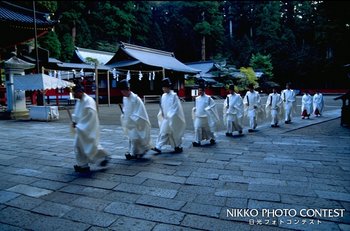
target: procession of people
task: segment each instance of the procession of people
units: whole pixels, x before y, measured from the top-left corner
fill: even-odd
[[[140,159],[150,150],[158,154],[162,153],[165,145],[173,148],[173,153],[179,153],[183,152],[182,142],[186,126],[186,122],[182,104],[176,92],[172,90],[173,84],[169,78],[163,78],[162,83],[162,94],[159,105],[159,112],[157,116],[159,128],[159,133],[154,145],[151,138],[151,125],[147,111],[143,102],[138,95],[131,91],[129,83],[126,79],[120,81],[117,86],[123,96],[122,105],[118,104],[121,111],[121,128],[128,140],[128,149],[125,154],[126,159]],[[243,120],[246,119],[249,133],[257,131],[258,122],[264,115],[271,120],[271,127],[278,128],[280,120],[284,118],[285,124],[290,124],[296,107],[296,92],[291,88],[291,84],[287,82],[286,87],[279,95],[277,87],[273,87],[271,92],[267,97],[265,107],[262,106],[261,97],[253,84],[249,84],[246,94],[243,98],[236,92],[233,84],[229,85],[227,95],[223,103],[223,124],[226,130],[226,137],[234,137],[233,133],[237,132],[239,136],[243,136]],[[110,158],[108,154],[99,143],[99,120],[95,100],[84,92],[84,87],[78,83],[73,89],[74,96],[77,100],[74,111],[71,117],[73,130],[75,134],[74,149],[77,165],[74,165],[74,170],[82,174],[90,171],[90,164],[98,164],[103,167],[107,165]],[[212,97],[205,92],[206,87],[204,82],[200,82],[198,88],[198,94],[195,98],[195,104],[192,110],[192,116],[194,131],[193,147],[200,147],[206,142],[210,145],[215,145],[217,133],[221,122],[218,112],[217,105]],[[309,118],[312,113],[317,117],[322,115],[324,107],[323,95],[317,90],[313,97],[307,90],[302,97],[301,108],[302,119]]]

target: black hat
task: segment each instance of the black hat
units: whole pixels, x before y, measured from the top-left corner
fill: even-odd
[[[229,90],[233,90],[234,92],[234,85],[232,84],[229,85]]]
[[[204,91],[205,87],[205,84],[204,83],[200,83],[198,87],[198,89],[203,89]]]
[[[172,84],[169,78],[164,78],[162,81],[162,87],[171,87]]]
[[[84,88],[80,83],[76,83],[74,87],[72,88],[73,92],[77,93],[78,92],[84,92]]]
[[[128,90],[130,89],[128,81],[125,79],[121,80],[117,85],[117,88],[120,90]]]

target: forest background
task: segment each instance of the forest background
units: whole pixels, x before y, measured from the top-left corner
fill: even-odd
[[[289,81],[300,88],[347,88],[349,81],[348,73],[350,52],[349,48],[350,30],[349,1],[36,1],[36,7],[38,11],[55,13],[52,18],[60,21],[53,30],[39,39],[39,45],[50,51],[50,55],[68,63],[74,54],[74,46],[105,51],[116,52],[120,41],[162,50],[174,52],[176,58],[185,63],[203,60],[212,60],[226,63],[226,67],[252,67],[263,71],[267,80],[283,84]],[[20,5],[32,8],[32,1],[15,1]]]

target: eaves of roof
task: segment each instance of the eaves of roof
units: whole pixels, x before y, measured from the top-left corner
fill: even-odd
[[[188,66],[176,59],[173,53],[154,49],[138,46],[130,44],[122,43],[120,49],[124,52],[130,57],[141,62],[141,63],[152,66],[160,67],[169,70],[187,73],[198,73],[201,71]]]
[[[83,48],[76,47],[75,54],[80,58],[82,62],[86,62],[86,58],[90,57],[98,60],[100,64],[105,64],[107,63],[113,58],[114,54],[114,53],[102,51],[95,50]]]
[[[57,63],[57,65],[59,68],[66,69],[85,69],[94,70],[95,68],[95,66],[94,65],[78,63]],[[110,67],[103,65],[98,65],[97,68],[99,70],[110,70]]]
[[[0,1],[0,22],[5,23],[9,23],[17,25],[22,25],[24,26],[29,25],[33,25],[34,19],[34,13],[32,9],[29,9],[22,7],[16,5],[6,1]],[[36,26],[39,27],[48,27],[53,26],[58,22],[55,20],[51,20],[50,17],[50,13],[45,13],[36,11],[35,13],[36,17]]]

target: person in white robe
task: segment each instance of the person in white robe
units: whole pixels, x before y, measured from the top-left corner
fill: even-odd
[[[250,90],[248,90],[243,100],[243,103],[245,107],[245,115],[248,117],[249,121],[249,127],[248,132],[252,132],[256,129],[257,125],[257,117],[259,116],[261,109],[262,111],[261,104],[261,100],[260,96],[258,92],[254,90],[254,85],[249,83],[248,88]]]
[[[233,132],[237,130],[239,134],[242,134],[243,127],[242,123],[242,119],[244,114],[243,102],[242,98],[239,94],[235,92],[234,86],[232,83],[229,87],[229,93],[226,98],[224,102],[223,109],[223,120],[226,127],[226,136],[233,136]]]
[[[184,133],[186,126],[185,118],[182,106],[179,98],[175,92],[171,88],[171,84],[170,79],[166,78],[162,80],[162,89],[164,93],[161,98],[160,105],[160,110],[158,114],[158,122],[160,130],[157,140],[156,145],[153,150],[161,154],[161,150],[164,145],[169,145],[173,148],[175,153],[180,153],[184,150],[181,146]]]
[[[271,117],[271,127],[279,127],[278,122],[279,124],[279,116],[282,110],[281,108],[282,106],[282,99],[279,93],[278,94],[276,88],[273,88],[272,90],[273,92],[268,95],[265,108],[266,108],[266,115],[267,117]]]
[[[292,114],[295,110],[295,106],[296,96],[295,92],[291,89],[291,84],[289,83],[286,84],[286,89],[281,92],[281,95],[283,103],[284,114],[285,124],[287,124],[291,123],[292,118]]]
[[[100,136],[100,132],[99,121],[95,100],[88,95],[84,93],[83,86],[78,85],[73,88],[74,96],[77,100],[74,111],[72,115],[72,125],[75,131],[74,151],[76,157],[77,165],[73,165],[76,172],[89,172],[90,170],[89,164],[98,162],[102,166],[106,166],[109,159],[108,154],[99,143]]]
[[[321,94],[319,90],[317,90],[313,97],[313,114],[318,117],[319,116],[321,116],[323,112],[324,106],[324,101],[322,93]]]
[[[301,113],[302,119],[305,119],[307,116],[308,120],[312,111],[312,105],[313,101],[312,97],[307,90],[304,94],[302,97]]]
[[[151,124],[144,104],[140,98],[136,94],[131,91],[127,80],[121,80],[118,84],[117,88],[120,90],[123,96],[123,104],[121,118],[121,123],[124,133],[128,138],[129,144],[128,151],[125,155],[127,159],[139,158],[143,156],[146,152],[152,148],[151,141]]]
[[[205,84],[200,84],[198,88],[198,95],[195,100],[195,106],[192,110],[192,118],[194,123],[195,139],[192,143],[195,148],[201,145],[201,141],[205,140],[209,140],[211,145],[216,143],[215,138],[215,132],[217,131],[219,122],[219,118],[216,106],[216,104],[213,99],[209,96],[205,94]]]

